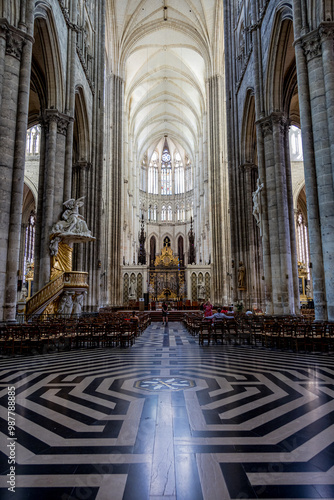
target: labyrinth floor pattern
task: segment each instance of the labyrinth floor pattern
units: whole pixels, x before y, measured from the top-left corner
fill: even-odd
[[[189,336],[180,323],[171,323],[168,329],[153,323],[130,349],[90,349],[33,356],[0,359],[0,378],[1,460],[0,499],[31,500],[169,500],[294,499],[334,498],[334,364],[332,355],[306,354],[266,350],[243,346],[199,346],[195,339]],[[8,386],[16,390],[15,494],[8,490],[10,445],[7,426]]]

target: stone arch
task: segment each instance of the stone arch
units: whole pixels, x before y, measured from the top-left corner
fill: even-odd
[[[166,232],[162,235],[161,242],[161,248],[165,246],[164,245],[165,238],[168,238],[169,240],[169,244],[173,251],[174,253],[174,249],[175,243],[173,236],[168,232]]]
[[[157,250],[156,246],[157,244],[157,240],[155,235],[152,235],[150,239],[150,264],[151,266],[154,265],[156,254],[156,250]]]
[[[143,276],[140,272],[137,276],[137,299],[142,298],[143,296]]]
[[[125,273],[123,277],[123,303],[126,304],[128,303],[129,297],[129,277],[128,273]]]
[[[82,86],[77,86],[75,94],[75,105],[74,128],[74,132],[73,136],[74,146],[73,161],[75,162],[90,161],[90,150],[89,146],[90,142],[90,132],[87,124],[89,123],[85,96]]]
[[[256,122],[255,103],[254,93],[253,89],[248,89],[245,102],[242,126],[241,137],[241,143],[242,147],[241,152],[241,164],[252,164],[254,165],[258,163],[257,158],[257,144],[256,129],[255,120]]]
[[[33,62],[32,67],[39,66],[41,72],[46,86],[45,88],[46,108],[53,109],[63,112],[65,104],[64,87],[62,75],[63,75],[63,67],[56,24],[52,11],[46,3],[40,2],[35,9],[35,13],[34,36],[35,42],[33,46],[33,60],[36,59],[38,63]]]
[[[284,103],[286,100],[284,97],[284,90],[285,84],[284,77],[288,70],[290,65],[295,57],[293,45],[293,35],[292,8],[284,2],[283,6],[279,5],[277,9],[274,21],[269,53],[270,57],[268,61],[266,87],[266,108],[267,114],[274,112],[281,112],[284,108]]]
[[[184,256],[185,252],[184,247],[184,239],[182,235],[179,235],[177,239],[178,256],[179,260],[179,264],[182,266],[184,266]]]
[[[191,276],[191,297],[192,301],[196,301],[198,296],[197,293],[197,276],[195,272],[193,272]]]
[[[210,299],[211,291],[211,277],[210,273],[206,272],[205,275],[205,286],[206,296],[206,300],[208,300]]]

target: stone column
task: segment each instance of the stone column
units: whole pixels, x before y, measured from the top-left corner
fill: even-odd
[[[17,289],[17,275],[19,258],[22,212],[22,205],[24,178],[26,135],[28,115],[32,46],[33,40],[31,36],[33,19],[32,14],[32,2],[28,2],[26,12],[26,29],[28,28],[29,33],[10,27],[7,32],[6,42],[6,51],[4,71],[2,86],[2,101],[0,125],[0,155],[2,164],[0,168],[1,190],[1,203],[0,210],[2,215],[0,227],[1,233],[0,240],[0,265],[2,272],[0,278],[0,294],[4,299],[3,319],[7,321],[15,321],[16,311]]]
[[[304,40],[303,47],[307,60],[310,94],[311,109],[313,129],[313,142],[315,159],[321,233],[322,250],[324,269],[324,274],[327,308],[327,313],[323,315],[334,321],[334,266],[332,257],[334,245],[334,204],[332,164],[329,129],[334,126],[332,124],[328,125],[327,103],[325,98],[326,94],[324,79],[324,69],[321,55],[322,49],[319,39],[312,36]]]
[[[303,15],[304,10],[301,7],[300,0],[294,0],[293,4],[294,16],[294,31],[299,103],[300,111],[303,148],[305,183],[307,202],[308,222],[310,246],[310,257],[312,265],[313,296],[315,307],[315,314],[316,320],[323,320],[327,318],[327,308],[325,296],[324,267],[322,249],[322,241],[320,221],[316,166],[313,139],[313,128],[310,95],[310,86],[306,56],[303,49],[302,40],[301,36],[308,32]]]
[[[44,120],[41,119],[40,122],[41,132],[40,151],[39,168],[38,191],[38,196],[36,212],[36,223],[35,238],[34,261],[34,291],[37,292],[41,286],[40,283],[39,274],[41,254],[41,237],[42,233],[43,213],[43,204],[45,169],[45,156],[46,134],[45,125]]]
[[[25,240],[26,232],[28,225],[26,222],[25,223],[21,223],[20,246],[19,253],[18,272],[21,277],[22,281],[24,279],[24,275],[23,274],[25,261],[24,263],[25,249]]]
[[[122,226],[121,211],[121,193],[123,176],[122,153],[122,146],[123,144],[122,137],[123,104],[124,100],[124,82],[118,75],[112,75],[110,83],[112,114],[111,160],[111,174],[109,190],[109,195],[113,201],[110,206],[109,221],[109,244],[110,248],[108,268],[110,304],[114,305],[118,305],[122,302],[121,289],[121,230]]]
[[[264,104],[263,77],[261,35],[261,25],[257,22],[258,16],[258,11],[256,2],[251,2],[253,26],[251,27],[254,65],[254,80],[256,123],[257,151],[258,159],[258,174],[260,181],[266,185],[265,145],[266,136],[270,131],[270,124],[262,123],[264,116]],[[265,309],[267,314],[273,314],[272,289],[272,278],[271,265],[270,244],[268,218],[268,198],[265,186],[261,193],[262,214],[261,215],[263,264],[263,276],[261,276],[261,287],[264,292]]]
[[[331,153],[332,169],[333,181],[334,183],[334,108],[334,49],[333,51],[334,43],[334,22],[325,22],[321,24],[319,31],[322,50],[322,59],[326,102],[327,118]]]
[[[277,312],[280,313],[281,307],[283,314],[295,314],[294,291],[293,281],[296,274],[292,271],[291,254],[291,241],[289,212],[287,178],[287,169],[285,153],[286,140],[285,135],[288,128],[287,119],[283,114],[272,114],[273,126],[273,137],[275,161],[275,177],[276,191],[277,221],[272,221],[271,238],[274,232],[274,224],[278,228],[279,244],[279,258],[280,264],[278,280],[280,281],[280,290],[278,290],[277,302]],[[280,300],[278,296],[281,296],[281,305],[278,304]]]
[[[296,314],[300,314],[300,304],[299,287],[297,253],[297,246],[295,224],[295,215],[293,203],[292,174],[291,169],[289,134],[289,124],[288,122],[284,129],[284,145],[283,145],[285,153],[286,180],[287,192],[287,205],[289,225],[290,244],[291,250],[290,258],[291,260],[292,277],[293,297],[290,298],[295,302],[293,306]]]
[[[71,0],[71,9],[70,16],[72,23],[68,32],[67,63],[67,72],[68,78],[67,78],[66,101],[66,112],[69,116],[69,122],[66,131],[66,145],[65,152],[64,183],[63,187],[64,201],[65,201],[71,198],[72,168],[73,158],[72,160],[73,150],[73,138],[74,120],[73,122],[75,103],[75,92],[76,70],[76,48],[77,28],[76,24],[77,20],[77,0]]]
[[[50,274],[50,255],[49,251],[50,233],[52,225],[56,222],[54,214],[55,183],[56,163],[57,137],[58,112],[54,110],[46,110],[45,115],[46,141],[45,148],[44,182],[43,197],[41,232],[40,254],[39,277],[39,289],[49,282]]]
[[[245,201],[246,205],[245,210],[245,219],[244,223],[246,227],[246,241],[248,249],[247,270],[246,281],[247,279],[247,294],[250,302],[247,306],[252,307],[253,302],[259,305],[257,306],[262,306],[261,288],[261,276],[260,274],[261,268],[258,255],[258,240],[257,235],[260,231],[257,226],[253,213],[253,199],[252,194],[256,187],[256,180],[258,176],[258,170],[257,165],[251,164],[246,164],[241,167],[244,175],[244,183]]]
[[[55,170],[54,187],[54,222],[58,221],[63,211],[63,202],[64,202],[71,198],[71,193],[68,199],[65,196],[64,189],[68,183],[66,171],[66,139],[68,126],[71,121],[70,117],[61,113],[57,113],[57,127],[56,150]],[[72,178],[72,170],[70,167],[71,176]],[[67,194],[72,192],[67,190]]]
[[[75,166],[75,175],[74,177],[75,181],[75,185],[72,187],[76,190],[72,191],[76,194],[72,195],[77,198],[85,197],[87,193],[87,177],[91,164],[85,161],[79,161]],[[84,271],[84,259],[86,244],[80,243],[75,245],[75,270]],[[84,212],[82,214],[86,220],[86,216],[87,208],[85,204],[83,208]]]
[[[2,94],[3,82],[5,70],[6,45],[6,38],[8,22],[4,19],[0,19],[0,108],[1,110],[2,100]]]
[[[262,121],[262,128],[265,139],[265,166],[266,170],[265,189],[267,194],[269,231],[270,237],[270,254],[272,278],[273,304],[273,313],[278,314],[295,314],[294,288],[293,281],[295,276],[291,265],[291,242],[287,179],[287,169],[285,151],[286,118],[280,113],[272,113],[271,116]],[[266,234],[265,226],[262,233]]]
[[[227,303],[229,293],[226,280],[227,274],[226,262],[229,257],[229,252],[227,248],[224,233],[230,230],[227,216],[228,208],[228,192],[227,187],[228,183],[227,174],[224,170],[222,135],[222,124],[221,105],[222,94],[221,77],[218,75],[211,77],[208,81],[208,108],[209,112],[208,121],[209,143],[209,166],[211,182],[212,232],[212,285],[211,300],[217,303]]]

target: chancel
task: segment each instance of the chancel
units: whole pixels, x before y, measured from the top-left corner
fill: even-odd
[[[0,336],[2,445],[1,498],[11,498],[14,487],[17,498],[113,500],[226,500],[240,498],[334,498],[333,460],[334,240],[334,0],[0,0]],[[14,443],[9,457],[8,438]]]

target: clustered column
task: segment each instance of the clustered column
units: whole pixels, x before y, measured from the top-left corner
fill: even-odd
[[[333,259],[334,237],[334,192],[333,187],[334,165],[334,133],[333,118],[334,106],[333,102],[334,96],[334,48],[334,26],[332,22],[323,21],[315,30],[309,31],[305,16],[305,6],[302,6],[300,0],[294,0],[294,24],[296,57],[304,158],[305,181],[308,211],[308,219],[313,285],[316,320],[334,320],[334,264]],[[322,11],[323,16],[327,13]]]
[[[24,18],[20,19],[19,28],[10,25],[6,19],[0,20],[0,149],[0,295],[2,299],[0,315],[0,320],[15,321],[17,293],[17,273],[19,257],[21,225],[26,134],[28,117],[28,109],[31,65],[33,22],[33,0],[28,0],[21,12]]]
[[[217,75],[210,78],[208,82],[208,94],[209,98],[208,105],[209,114],[208,119],[209,145],[209,160],[211,183],[212,251],[212,271],[213,275],[212,292],[212,301],[216,303],[228,303],[229,299],[229,294],[227,278],[227,264],[230,258],[229,246],[228,244],[227,235],[230,231],[228,214],[228,180],[223,161],[223,148],[221,131],[222,127],[221,99],[222,93],[221,77]]]
[[[290,166],[285,150],[288,131],[288,123],[286,117],[280,113],[273,113],[261,122],[264,139],[265,167],[265,183],[268,219],[268,227],[270,238],[271,285],[273,294],[272,303],[274,314],[293,314],[298,312],[298,298],[295,281],[297,274],[295,255],[292,255],[292,248],[296,248],[292,238],[294,224],[293,215],[293,210],[288,210],[292,205],[291,177],[288,173]],[[267,230],[264,226],[264,236]]]

